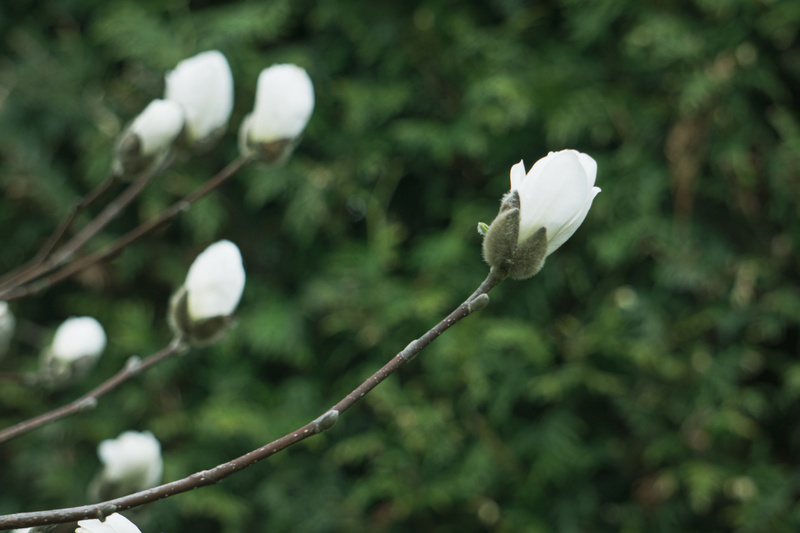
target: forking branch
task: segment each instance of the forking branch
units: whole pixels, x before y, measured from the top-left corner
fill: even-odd
[[[501,281],[502,277],[491,270],[488,276],[472,295],[446,317],[420,337],[410,343],[381,368],[319,417],[282,437],[241,456],[207,470],[200,471],[181,479],[119,498],[95,504],[77,507],[0,516],[0,529],[5,529],[62,523],[91,518],[103,518],[113,513],[133,508],[198,488],[218,483],[236,472],[253,465],[310,437],[331,428],[341,415],[383,381],[413,359],[442,333],[470,314],[485,307],[489,301],[488,292]]]
[[[94,220],[66,243],[54,250],[48,249],[59,240],[72,221],[77,210],[84,207],[97,197],[99,190],[111,181],[107,181],[87,196],[87,200],[81,202],[56,231],[33,260],[17,271],[10,273],[4,277],[5,281],[0,284],[0,300],[14,300],[14,290],[72,261],[76,253],[92,239],[127,207],[135,198],[139,196],[149,183],[167,167],[172,161],[172,157],[167,157],[162,163],[142,173],[114,200],[109,203]]]
[[[386,364],[316,419],[272,442],[223,464],[156,487],[162,473],[160,461],[156,477],[136,492],[98,503],[79,507],[0,516],[0,528],[26,527],[100,518],[193,489],[214,484],[309,437],[331,428],[344,412],[415,357],[436,338],[460,320],[489,304],[488,292],[505,278],[526,279],[541,270],[548,255],[562,245],[582,223],[599,189],[594,186],[597,165],[590,156],[571,150],[553,153],[537,162],[527,174],[521,162],[511,169],[511,190],[503,198],[499,213],[491,225],[484,225],[483,255],[490,268],[489,275],[465,301],[425,334],[409,343]],[[11,300],[35,294],[98,261],[107,258],[171,219],[233,176],[247,163],[258,159],[272,165],[284,162],[295,148],[313,109],[313,88],[305,70],[293,65],[278,65],[262,71],[258,83],[256,105],[240,127],[240,156],[204,185],[171,206],[158,217],[135,228],[100,251],[76,260],[73,255],[144,188],[152,176],[142,175],[85,228],[63,246],[52,251],[49,243],[60,240],[60,228],[40,253],[46,260],[23,270],[4,287],[0,287],[0,299]],[[176,337],[170,345],[142,361],[130,360],[126,367],[99,386],[70,404],[0,432],[0,442],[96,405],[99,398],[137,374],[163,360],[184,351],[189,345],[200,346],[218,341],[230,327],[246,281],[241,254],[235,244],[224,239],[209,246],[191,265],[184,284],[172,297],[168,319]],[[232,92],[228,63],[220,53],[211,50],[187,61],[168,76],[167,100],[156,100],[131,124],[118,148],[118,164],[129,169],[145,166],[155,169],[168,164],[173,142],[199,146],[214,141],[229,118],[230,106],[215,106],[223,115],[205,124],[190,124],[190,115],[180,102],[180,87],[171,92],[169,81],[202,63],[227,72],[229,78],[212,75],[211,79],[223,81],[222,91]],[[80,350],[72,350],[73,364],[86,357]]]
[[[0,277],[0,287],[4,286],[7,282],[14,282],[15,279],[32,268],[40,265],[43,261],[49,257],[51,253],[62,240],[76,218],[82,211],[90,206],[99,198],[114,186],[118,181],[118,176],[112,171],[109,177],[97,186],[85,196],[76,202],[68,214],[62,221],[58,227],[48,238],[33,258],[29,261]]]
[[[249,156],[240,156],[210,179],[191,193],[174,203],[156,218],[142,224],[116,240],[101,250],[92,254],[72,260],[46,276],[44,272],[39,273],[39,279],[33,281],[33,277],[27,281],[27,285],[22,285],[18,280],[15,286],[0,291],[0,300],[11,301],[27,296],[35,295],[57,283],[98,262],[113,256],[121,251],[127,246],[170,221],[197,201],[210,193],[234,176],[253,158]]]
[[[188,347],[185,343],[176,340],[163,349],[142,360],[135,356],[128,359],[123,369],[107,380],[79,398],[63,406],[43,414],[16,424],[0,431],[0,443],[10,440],[45,425],[79,413],[88,411],[95,408],[99,399],[126,381],[145,371],[149,368],[173,356],[185,353]]]

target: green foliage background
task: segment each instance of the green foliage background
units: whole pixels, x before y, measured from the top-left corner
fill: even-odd
[[[130,354],[149,355],[171,340],[164,318],[168,299],[196,254],[213,241],[228,237],[241,247],[248,276],[238,327],[221,343],[158,366],[101,401],[96,411],[59,422],[0,446],[0,513],[84,504],[84,489],[98,468],[96,445],[128,429],[151,430],[162,443],[168,481],[208,468],[270,441],[319,415],[467,296],[486,275],[475,224],[493,219],[512,164],[523,158],[528,167],[551,150],[577,148],[598,160],[601,192],[584,224],[531,281],[504,283],[491,293],[491,306],[456,326],[346,414],[335,428],[212,487],[153,504],[139,524],[145,532],[343,531],[644,532],[796,532],[800,526],[800,289],[797,252],[800,241],[800,4],[794,0],[560,0],[428,1],[5,0],[0,9],[0,270],[8,270],[32,255],[77,199],[106,177],[115,138],[125,124],[163,91],[163,75],[180,60],[213,47],[225,53],[234,72],[236,100],[230,131],[216,150],[175,165],[91,246],[99,247],[195,188],[237,155],[235,128],[252,105],[258,72],[273,63],[294,62],[308,69],[316,87],[316,110],[300,147],[285,168],[272,171],[254,165],[164,229],[115,258],[37,297],[13,303],[20,330],[0,370],[32,370],[55,325],[71,315],[97,316],[110,336],[110,345],[89,381],[57,394],[0,383],[0,424],[6,426],[70,400],[119,369]]]

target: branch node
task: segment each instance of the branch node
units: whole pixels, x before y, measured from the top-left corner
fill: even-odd
[[[490,300],[488,294],[483,293],[479,295],[467,303],[468,313],[472,313],[480,310],[487,306]]]
[[[94,396],[90,396],[80,402],[78,406],[78,412],[85,412],[96,408],[98,404],[98,399]]]
[[[329,429],[335,425],[338,420],[339,416],[339,411],[333,409],[328,411],[322,415],[312,422],[312,426],[314,429],[315,433],[320,433],[324,431]]]
[[[409,361],[416,357],[421,350],[418,349],[418,339],[415,339],[408,344],[399,354],[404,360]]]
[[[51,261],[55,264],[62,264],[70,261],[75,257],[73,252],[69,251],[59,251],[51,254]]]
[[[140,357],[135,354],[127,359],[125,366],[126,370],[131,371],[136,371],[141,365],[142,361]]]
[[[181,334],[174,337],[170,344],[170,348],[175,350],[176,355],[183,355],[190,351],[191,346],[185,338],[185,335]]]
[[[97,509],[96,514],[97,519],[103,522],[107,519],[106,518],[117,511],[117,505],[109,504]]]

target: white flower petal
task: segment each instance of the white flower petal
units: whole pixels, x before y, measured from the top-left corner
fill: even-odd
[[[161,479],[163,468],[160,442],[149,432],[125,431],[118,438],[102,441],[98,446],[98,455],[104,466],[103,477],[107,480],[113,482],[123,482],[137,487],[137,491],[157,486]]]
[[[230,117],[233,107],[233,78],[227,60],[219,51],[214,50],[204,52],[180,62],[175,69],[166,75],[165,99],[172,100],[181,104],[184,109],[188,141],[193,143],[204,141],[220,129],[225,127]]]
[[[141,144],[141,154],[147,156],[162,152],[169,148],[171,144],[182,130],[184,123],[184,114],[181,105],[173,101],[156,99],[149,104],[132,123],[129,131],[137,136]]]
[[[296,138],[302,133],[312,114],[315,102],[313,84],[306,71],[301,67],[291,64],[278,64],[263,70],[258,78],[255,104],[248,131],[249,142],[260,143],[267,143],[280,140]]]
[[[600,188],[594,187],[591,192],[584,206],[568,223],[563,226],[557,234],[548,239],[548,245],[547,254],[548,256],[555,251],[572,236],[585,219],[596,195],[600,192]]]
[[[526,177],[524,162],[521,160],[520,162],[512,166],[510,174],[511,189],[519,189]]]
[[[588,195],[585,172],[575,153],[565,151],[549,155],[540,166],[538,162],[537,173],[532,179],[533,168],[520,189],[521,205],[520,242],[542,227],[546,228],[549,241],[560,229],[572,219],[577,211],[582,208]]]
[[[115,513],[107,517],[104,522],[96,519],[84,520],[78,522],[78,528],[74,531],[77,533],[141,533],[138,527],[122,515]]]
[[[189,315],[194,320],[200,320],[220,316],[227,316],[231,315],[240,301],[245,283],[245,274],[239,249],[231,241],[223,240],[211,245],[198,256],[190,267],[185,284],[187,294]]]
[[[547,165],[552,158],[555,153],[551,151],[548,155],[538,160],[528,172],[525,181],[536,181],[538,177],[542,174],[543,170]],[[529,182],[528,187],[533,186],[533,184]]]
[[[585,170],[587,177],[588,185],[593,186],[595,182],[596,178],[597,170],[597,164],[595,160],[590,156],[584,153],[576,152],[580,162]]]
[[[97,320],[91,317],[74,317],[63,322],[56,331],[50,350],[52,357],[58,361],[69,362],[85,357],[99,357],[106,347],[106,336],[104,330]]]

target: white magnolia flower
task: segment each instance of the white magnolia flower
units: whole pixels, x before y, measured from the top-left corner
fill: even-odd
[[[571,237],[586,217],[594,198],[602,190],[594,185],[598,166],[592,157],[574,150],[564,150],[557,152],[552,152],[535,163],[526,176],[523,162],[514,165],[510,171],[511,189],[518,191],[520,200],[520,220],[518,242],[522,243],[542,227],[546,228],[547,248],[546,254],[550,255]]]
[[[106,347],[106,336],[103,328],[97,320],[88,316],[86,317],[73,317],[62,323],[57,329],[49,350],[50,357],[55,360],[67,364],[82,358],[98,359]]]
[[[240,301],[245,283],[245,273],[242,262],[242,258],[238,248],[235,244],[227,240],[222,240],[211,245],[200,254],[191,265],[184,285],[187,293],[188,314],[192,320],[197,321],[209,318],[231,315]]]
[[[172,100],[182,105],[185,116],[187,141],[191,144],[208,140],[221,131],[227,124],[233,108],[233,78],[228,62],[222,53],[212,49],[180,62],[175,69],[166,75],[165,99]]]
[[[118,438],[102,441],[98,447],[98,455],[104,466],[101,476],[104,482],[124,486],[133,491],[144,490],[158,485],[161,480],[163,467],[160,442],[149,432],[125,431]]]
[[[15,318],[6,301],[0,301],[0,357],[2,357],[8,350],[15,328]]]
[[[74,533],[141,533],[138,527],[122,515],[115,513],[109,516],[103,521],[95,519],[83,520],[78,522],[78,527]]]
[[[129,129],[130,134],[136,135],[140,143],[140,154],[144,156],[152,156],[166,151],[181,131],[184,125],[184,114],[182,106],[174,101],[156,99],[150,103],[138,117],[134,120]]]
[[[301,67],[291,64],[278,64],[263,70],[258,79],[254,110],[245,120],[244,127],[248,143],[269,143],[282,140],[294,139],[302,133],[312,114],[315,102],[313,84],[306,71]]]

